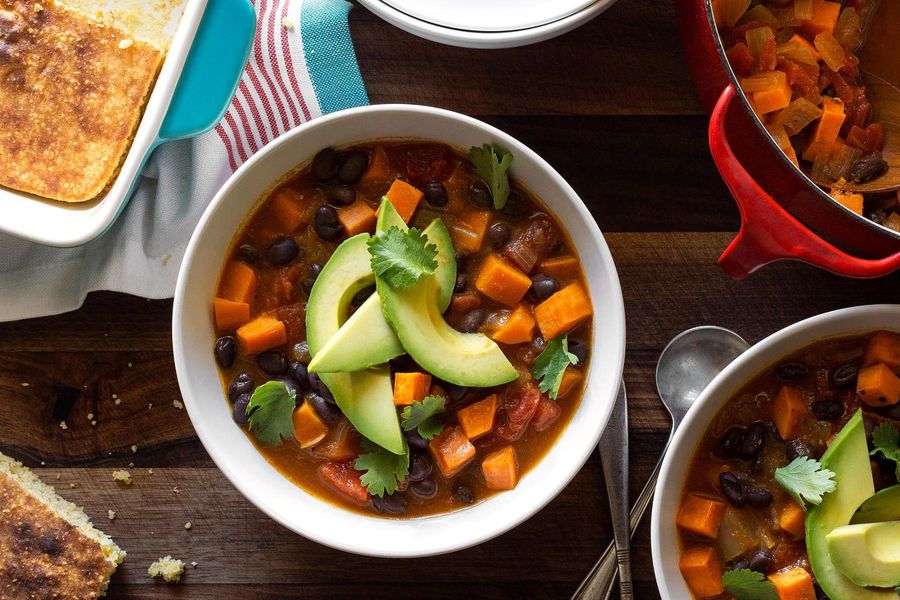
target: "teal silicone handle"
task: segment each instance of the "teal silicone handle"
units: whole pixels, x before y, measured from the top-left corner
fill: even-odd
[[[249,0],[209,0],[206,7],[162,125],[158,134],[159,142],[196,136],[212,129],[224,116],[246,65],[255,33],[256,17],[254,9]]]

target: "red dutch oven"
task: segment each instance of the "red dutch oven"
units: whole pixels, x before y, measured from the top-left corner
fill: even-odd
[[[900,233],[877,224],[851,211],[835,201],[795,166],[779,148],[750,107],[726,58],[723,43],[714,24],[710,0],[677,0],[676,5],[681,35],[688,65],[704,106],[710,111],[709,144],[717,168],[739,207],[742,223],[740,231],[717,262],[732,277],[741,279],[768,263],[783,259],[799,260],[844,276],[862,278],[881,277],[900,268]]]

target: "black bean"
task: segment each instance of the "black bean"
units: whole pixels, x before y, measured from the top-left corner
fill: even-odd
[[[748,564],[749,569],[760,573],[767,574],[772,568],[774,564],[774,557],[771,551],[765,548],[759,548],[750,558]]]
[[[445,186],[440,182],[431,182],[426,185],[423,190],[425,199],[431,206],[440,207],[447,205],[449,198]]]
[[[862,183],[867,182],[883,174],[888,168],[888,164],[879,153],[871,153],[856,160],[851,167],[849,175],[849,180],[855,182]]]
[[[229,385],[228,392],[228,397],[232,402],[236,402],[239,396],[246,393],[249,394],[255,389],[255,384],[252,376],[246,372],[242,372],[237,374]]]
[[[311,389],[321,395],[324,399],[330,403],[336,403],[332,393],[316,373],[308,373],[308,382]]]
[[[314,223],[314,229],[317,235],[322,239],[328,241],[332,241],[336,239],[341,235],[343,230],[338,217],[336,209],[329,205],[323,205],[318,208],[315,214]]]
[[[351,300],[351,304],[357,307],[362,305],[372,294],[375,290],[375,286],[369,286],[364,288],[357,292]]]
[[[773,496],[767,489],[759,487],[751,487],[745,490],[745,498],[747,503],[751,506],[757,508],[764,508],[770,505],[773,500]]]
[[[426,449],[429,444],[429,440],[425,439],[419,434],[417,430],[413,429],[414,430],[406,431],[404,433],[407,441],[411,447],[421,449]]]
[[[587,362],[589,354],[589,349],[586,343],[577,339],[568,339],[568,351],[574,355],[578,361],[578,365],[583,365]]]
[[[744,490],[743,485],[735,475],[731,472],[726,471],[719,474],[719,485],[721,493],[730,504],[736,508],[742,508],[745,504]]]
[[[474,491],[469,487],[462,484],[457,484],[454,489],[454,495],[456,499],[463,503],[470,504],[474,502],[476,498]]]
[[[466,255],[460,252],[455,253],[455,258],[457,266],[457,272],[464,270],[466,263]]]
[[[469,387],[455,384],[448,382],[444,382],[442,386],[448,396],[452,401],[457,402],[463,399],[469,392]]]
[[[550,276],[542,274],[537,274],[531,278],[532,282],[530,289],[531,293],[539,300],[545,300],[551,296],[559,290],[559,284],[557,280]]]
[[[278,375],[284,373],[287,368],[287,360],[284,354],[279,351],[274,350],[271,350],[260,353],[256,358],[257,366],[264,372],[270,375]]]
[[[810,457],[813,453],[811,447],[802,439],[797,438],[788,441],[785,447],[785,456],[788,461],[792,461],[801,456]]]
[[[470,185],[468,191],[468,196],[471,203],[480,208],[488,208],[492,206],[492,198],[490,190],[484,182],[480,180],[475,180]]]
[[[418,498],[426,500],[430,499],[436,496],[437,492],[437,484],[433,478],[428,478],[421,481],[410,483],[408,490]]]
[[[807,367],[801,363],[797,362],[787,362],[779,364],[776,368],[776,377],[780,380],[786,382],[793,382],[801,380],[807,377],[808,373]]]
[[[407,510],[407,504],[405,499],[402,494],[394,493],[396,494],[386,495],[380,498],[379,499],[380,510],[376,509],[378,513],[401,514]],[[376,497],[378,496],[373,496],[373,502]]]
[[[413,454],[408,474],[408,480],[412,482],[419,482],[430,476],[433,470],[433,462],[429,456],[423,452],[419,452],[414,454]]]
[[[353,150],[346,154],[339,167],[337,173],[338,179],[343,182],[349,184],[355,184],[367,169],[369,164],[369,154],[363,150]]]
[[[246,412],[248,406],[251,398],[251,393],[244,393],[239,396],[234,403],[232,409],[232,417],[235,422],[240,425],[245,425],[248,421],[248,416]]]
[[[745,430],[739,451],[740,456],[747,460],[751,460],[759,456],[763,448],[767,435],[768,430],[765,423],[757,421],[749,425]]]
[[[736,456],[739,452],[743,441],[744,433],[744,428],[740,426],[732,426],[724,433],[717,446],[715,451],[716,455],[722,458],[730,458]]]
[[[468,281],[466,273],[460,273],[457,277],[454,288],[454,293],[460,293],[466,290]]]
[[[844,404],[839,400],[834,398],[816,399],[812,404],[811,408],[813,413],[817,419],[827,421],[838,421],[844,413]]]
[[[239,260],[249,265],[253,265],[258,261],[260,254],[258,249],[254,246],[250,244],[244,244],[239,247],[237,254],[238,260]]]
[[[318,416],[327,424],[333,424],[340,420],[342,414],[339,408],[334,404],[329,403],[320,395],[316,393],[309,393],[304,396],[304,401],[310,404]]]
[[[854,387],[856,383],[859,370],[859,368],[856,362],[851,362],[839,366],[834,369],[831,374],[831,382],[833,386],[839,389],[845,389]]]
[[[216,341],[214,351],[215,358],[220,366],[225,369],[229,368],[233,365],[236,355],[236,345],[235,338],[230,335],[220,337]]]
[[[330,203],[340,205],[348,205],[352,203],[356,200],[356,191],[351,185],[340,183],[332,183],[325,187],[325,193],[327,198]]]
[[[274,378],[272,381],[276,381],[281,383],[285,386],[286,390],[294,396],[295,400],[295,405],[298,405],[302,403],[302,392],[301,388],[293,378],[283,375]]]
[[[459,326],[459,330],[465,333],[474,333],[480,331],[485,317],[485,312],[480,309],[474,309],[467,314],[461,321]]]
[[[294,359],[304,364],[308,364],[311,360],[308,344],[306,340],[294,344],[291,351]]]
[[[281,237],[274,240],[267,248],[266,253],[268,260],[272,265],[279,266],[286,265],[295,259],[300,252],[299,245],[293,239],[286,237]]]
[[[731,569],[735,570],[749,569],[749,561],[746,559],[738,559],[733,564]]]
[[[320,263],[313,263],[307,267],[305,275],[301,282],[301,287],[306,295],[309,296],[317,278],[323,267]]]
[[[528,208],[528,203],[524,202],[522,197],[514,190],[512,190],[504,205],[500,210],[500,213],[506,217],[512,219],[519,219],[525,216]]]
[[[308,372],[305,364],[297,360],[292,360],[288,362],[287,373],[303,390],[309,386],[308,380]]]
[[[337,171],[339,160],[339,154],[332,148],[328,147],[318,152],[315,156],[312,162],[312,170],[315,177],[320,181],[326,181],[332,179],[335,175]]]
[[[491,225],[487,233],[487,239],[489,243],[494,249],[498,249],[507,243],[511,234],[511,227],[506,222],[497,222]]]

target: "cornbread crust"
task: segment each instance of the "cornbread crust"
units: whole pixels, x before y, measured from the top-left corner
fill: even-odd
[[[0,597],[5,600],[70,599],[92,599],[104,595],[109,579],[126,555],[109,537],[94,528],[83,511],[59,496],[20,463],[0,454]]]
[[[0,0],[0,185],[52,199],[73,202],[90,200],[103,192],[117,174],[135,132],[164,55],[162,51],[145,42],[131,38],[126,32],[59,5],[51,0]]]

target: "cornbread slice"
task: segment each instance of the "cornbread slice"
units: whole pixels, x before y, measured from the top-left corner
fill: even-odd
[[[91,599],[105,595],[110,578],[126,554],[106,535],[95,528],[85,513],[78,507],[64,499],[19,462],[0,453],[0,598],[10,600],[42,598]]]
[[[124,31],[49,0],[0,0],[0,166],[0,185],[52,199],[73,202],[90,200],[99,195],[114,179],[129,148],[164,55],[160,49],[132,37]]]

